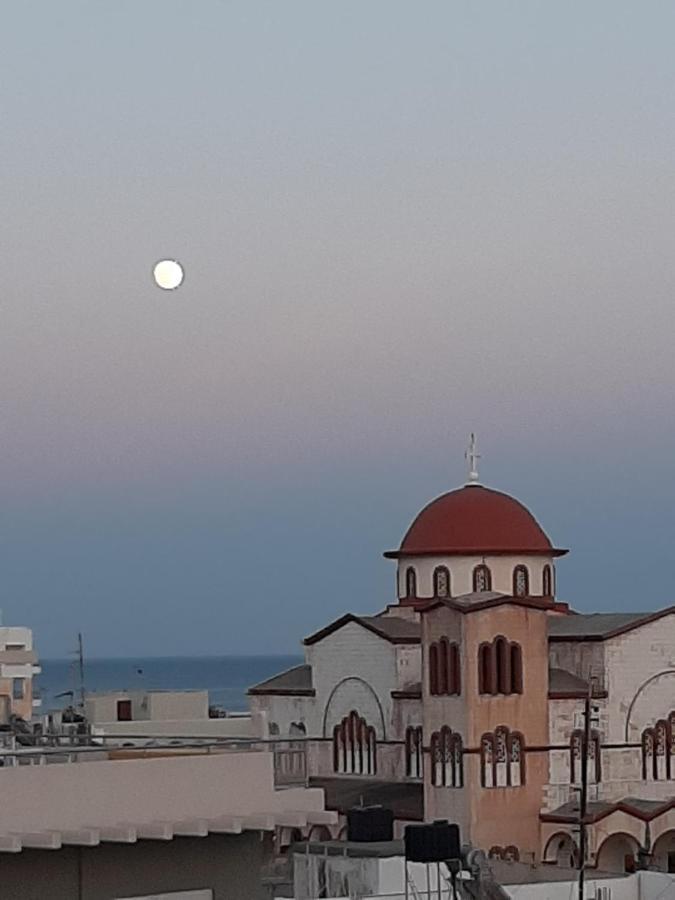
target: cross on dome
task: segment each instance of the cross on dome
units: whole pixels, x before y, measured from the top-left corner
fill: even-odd
[[[467,484],[479,484],[478,461],[481,457],[477,450],[477,442],[475,434],[472,432],[470,435],[469,444],[465,454],[465,459],[467,460],[469,469]]]

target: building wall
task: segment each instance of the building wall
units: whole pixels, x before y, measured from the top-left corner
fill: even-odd
[[[397,675],[395,689],[402,689],[411,684],[419,683],[421,679],[421,645],[395,645],[396,671]]]
[[[581,642],[574,641],[566,642],[556,642],[549,643],[549,659],[551,667],[564,669],[581,678],[587,679],[592,676],[598,677],[603,682],[605,678],[605,647],[603,641]]]
[[[397,671],[396,646],[354,622],[350,622],[311,647],[311,660],[316,701],[315,711],[318,719],[314,724],[314,732],[330,737],[336,724],[354,708],[376,728],[377,739],[388,738],[392,714],[391,690],[397,688]]]
[[[443,605],[422,614],[422,674],[424,747],[429,748],[432,734],[446,725],[461,736],[465,748],[471,746],[469,719],[472,693],[469,683],[467,668],[468,658],[466,645],[465,618],[462,614]],[[465,789],[432,785],[431,775],[433,762],[428,752],[424,754],[424,768],[425,818],[429,820],[437,818],[447,818],[459,824],[462,833],[469,839],[470,827],[470,802],[466,769],[471,765],[471,757],[464,756]],[[460,646],[460,656],[462,691],[461,696],[432,696],[429,689],[429,646],[444,636]]]
[[[501,725],[522,733],[526,747],[547,746],[549,730],[548,721],[548,657],[546,612],[516,605],[506,605],[465,616],[465,648],[467,655],[465,666],[466,701],[469,711],[466,741],[470,747],[480,749],[481,736]],[[525,756],[525,785],[518,787],[482,788],[480,781],[480,757],[477,753],[469,757],[465,773],[465,783],[470,794],[470,818],[471,838],[477,846],[487,849],[494,844],[514,844],[520,851],[538,854],[540,845],[539,814],[548,778],[548,752],[527,752]],[[523,660],[523,694],[487,696],[478,694],[478,648],[483,641],[491,641],[499,634],[521,645]]]
[[[259,695],[251,695],[249,698],[250,708],[253,715],[260,713],[264,714],[266,721],[266,736],[273,737],[277,734],[281,737],[289,737],[292,724],[304,725],[308,737],[321,737],[321,719],[317,712],[316,698],[307,696]]]
[[[626,727],[629,713],[628,740],[639,741],[643,729],[660,718],[667,717],[669,712],[675,708],[675,612],[671,614],[605,642],[605,657],[608,680],[609,702],[609,730],[608,739],[613,742],[625,741],[626,737]]]
[[[526,565],[529,571],[529,586],[531,595],[542,595],[542,576],[544,565],[548,564],[553,567],[553,558],[538,556],[499,556],[427,556],[403,557],[398,560],[397,571],[397,583],[398,597],[403,598],[406,594],[405,572],[411,565],[417,572],[417,593],[419,597],[433,597],[433,571],[438,566],[446,566],[451,574],[451,589],[454,596],[473,592],[473,571],[476,566],[484,563],[490,568],[492,575],[492,590],[506,594],[513,594],[513,569],[518,564]]]
[[[271,836],[262,839],[258,832],[249,832],[239,835],[210,835],[204,838],[176,838],[171,841],[140,841],[134,845],[106,844],[93,848],[64,847],[60,850],[25,850],[17,854],[0,854],[0,878],[3,900],[91,900],[105,900],[207,888],[212,890],[214,900],[232,900],[236,898],[255,900],[267,896],[261,887],[260,870],[264,862],[271,858]]]
[[[208,719],[209,704],[208,699],[208,691],[182,691],[174,692],[164,691],[143,693],[142,697],[148,697],[148,718],[153,720],[174,719]]]

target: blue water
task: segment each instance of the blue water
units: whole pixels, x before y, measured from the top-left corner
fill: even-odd
[[[249,687],[285,669],[303,662],[299,656],[228,656],[224,657],[168,657],[113,659],[93,659],[85,661],[85,686],[87,691],[140,690],[171,690],[208,689],[210,703],[231,711],[242,711],[248,708],[246,692]],[[42,674],[37,678],[43,700],[42,712],[70,703],[70,697],[60,698],[56,695],[66,691],[79,690],[79,678],[72,660],[42,659]]]

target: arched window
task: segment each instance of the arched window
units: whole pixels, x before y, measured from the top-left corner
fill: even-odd
[[[491,642],[480,644],[478,656],[478,681],[480,694],[502,694],[506,695],[523,692],[523,675],[522,652],[520,645],[514,642],[510,642],[500,635]]]
[[[547,564],[543,566],[542,577],[542,595],[546,597],[553,597],[554,593],[553,588],[553,582],[552,569],[551,565]]]
[[[406,777],[421,778],[423,774],[423,737],[422,726],[410,726],[406,729],[405,738],[406,764]]]
[[[473,592],[483,592],[491,590],[492,586],[491,572],[487,565],[482,564],[475,567],[473,571]]]
[[[417,595],[417,583],[416,572],[413,567],[407,567],[405,574],[405,589],[406,591],[405,596],[408,598],[415,598]]]
[[[510,668],[511,682],[511,693],[522,694],[523,690],[522,650],[519,644],[515,643],[511,643],[510,648],[511,664]]]
[[[333,754],[334,770],[338,773],[375,775],[376,771],[376,739],[374,727],[368,725],[365,719],[353,710],[343,718],[340,724],[335,726],[333,733]]]
[[[493,668],[492,663],[493,655],[492,653],[493,645],[489,643],[484,643],[479,648],[479,693],[484,694],[492,694],[496,691],[494,689]]]
[[[508,786],[509,782],[508,729],[500,727],[495,730],[495,753],[494,757],[495,765],[495,786],[500,787]]]
[[[516,597],[524,597],[529,595],[529,572],[526,566],[522,565],[518,565],[514,568],[513,575],[513,595]]]
[[[493,788],[495,776],[494,769],[494,734],[485,734],[481,740],[481,783],[484,788]]]
[[[571,784],[582,784],[582,774],[583,732],[578,729],[572,732],[570,743],[570,772]],[[587,779],[589,784],[599,784],[601,780],[601,750],[599,733],[594,730],[591,734],[588,752]]]
[[[642,734],[642,768],[643,780],[654,780],[655,766],[654,739],[653,728],[646,728]]]
[[[657,722],[654,728],[654,754],[655,780],[666,780],[670,778],[670,746],[668,724],[662,720]]]
[[[449,686],[449,647],[447,638],[441,637],[439,644],[439,693],[443,695],[450,693]]]
[[[495,639],[494,645],[496,657],[497,679],[497,693],[504,694],[511,693],[510,686],[510,659],[509,646],[506,640],[502,635]]]
[[[440,787],[463,787],[463,750],[461,737],[455,733],[447,726],[443,726],[440,731],[432,734],[430,745],[432,770],[431,775],[432,786]]]
[[[458,644],[453,642],[450,646],[450,659],[449,663],[450,679],[450,693],[457,695],[461,695],[461,667],[460,652]]]
[[[519,787],[525,784],[525,765],[524,742],[522,735],[516,732],[511,733],[506,726],[499,726],[494,733],[484,734],[481,740],[481,783],[484,788],[501,787]]]
[[[448,568],[444,566],[439,566],[434,570],[433,579],[434,597],[451,597],[451,590],[450,573]]]
[[[459,646],[454,642],[450,643],[444,635],[440,640],[429,645],[429,690],[432,695],[459,695],[461,691],[461,676]]]
[[[432,643],[429,648],[429,690],[431,695],[437,695],[439,692],[439,674],[438,651],[438,644]]]

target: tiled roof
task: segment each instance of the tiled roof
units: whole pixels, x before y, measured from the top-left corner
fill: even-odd
[[[419,643],[421,628],[419,622],[405,618],[386,615],[372,616],[360,616],[348,613],[317,632],[305,638],[304,644],[314,644],[351,622],[357,623],[386,640],[393,643],[414,644]]]
[[[276,675],[250,688],[248,694],[269,694],[314,695],[311,665],[301,664]]]
[[[624,812],[634,816],[644,821],[649,821],[675,808],[675,796],[660,800],[647,800],[639,798],[627,797],[617,801],[599,801],[589,802],[587,806],[587,818],[590,823],[597,821],[616,811]],[[549,812],[540,814],[540,819],[544,821],[577,823],[579,815],[579,800],[571,800]]]
[[[576,614],[551,617],[548,623],[549,638],[555,640],[569,640],[590,639],[601,640],[630,629],[661,615],[666,613],[670,610],[663,610],[658,613],[649,612],[629,613],[602,613]]]
[[[583,679],[564,669],[556,668],[551,668],[549,671],[549,693],[559,693],[563,694],[572,693],[586,693],[588,690],[588,682]]]

